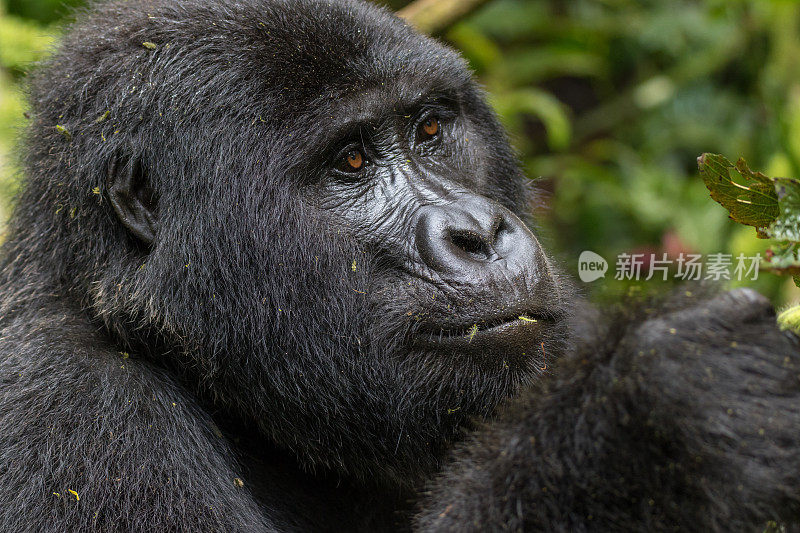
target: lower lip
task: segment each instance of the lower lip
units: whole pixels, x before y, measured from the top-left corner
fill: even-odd
[[[432,348],[445,349],[453,351],[465,351],[490,355],[496,353],[503,357],[524,356],[529,351],[537,349],[543,325],[542,321],[529,319],[517,319],[489,328],[472,331],[464,335],[452,336],[442,336],[432,333],[418,334],[415,339],[415,344]]]

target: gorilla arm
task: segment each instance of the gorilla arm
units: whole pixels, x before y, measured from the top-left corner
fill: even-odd
[[[235,459],[209,417],[195,405],[190,396],[168,376],[146,362],[104,346],[95,328],[74,311],[41,313],[34,319],[24,315],[7,321],[0,347],[0,467],[4,484],[0,489],[0,531],[272,531],[240,477]]]
[[[415,525],[425,531],[545,530],[550,531],[620,530],[657,531],[676,528],[687,531],[762,530],[769,520],[796,520],[800,506],[800,355],[796,336],[779,332],[769,302],[750,290],[737,290],[654,318],[612,327],[602,344],[590,344],[555,365],[553,378],[514,403],[501,418],[475,435],[436,482]]]

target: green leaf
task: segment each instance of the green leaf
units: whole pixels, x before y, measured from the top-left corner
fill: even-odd
[[[698,158],[698,164],[703,181],[710,192],[712,198],[728,210],[732,219],[743,224],[763,228],[770,226],[779,215],[779,198],[772,180],[762,174],[751,172],[742,158],[734,165],[724,157],[718,154],[705,153]],[[738,177],[733,174],[732,170],[737,171]]]
[[[796,242],[800,242],[800,181],[788,178],[772,178],[773,184],[778,198],[779,208],[779,215],[772,225],[764,232],[768,237],[779,240]]]

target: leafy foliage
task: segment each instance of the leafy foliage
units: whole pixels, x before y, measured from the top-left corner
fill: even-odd
[[[762,268],[781,274],[792,274],[796,283],[800,287],[800,257],[797,252],[800,241],[800,181],[792,178],[770,178],[759,172],[755,173],[750,170],[744,160],[740,158],[735,165],[721,155],[705,153],[697,161],[703,179],[713,198],[730,212],[730,217],[735,221],[746,225],[755,226],[760,238],[772,239],[778,242],[767,251],[767,258]],[[734,170],[741,176],[739,184],[731,175]]]
[[[598,1],[495,0],[470,20],[453,29],[447,37],[465,53],[487,87],[522,156],[526,170],[550,194],[537,214],[550,240],[562,250],[566,266],[573,269],[582,250],[593,250],[609,260],[621,253],[666,253],[673,258],[681,252],[699,253],[764,254],[767,243],[743,227],[719,215],[697,175],[696,155],[703,152],[739,153],[772,175],[800,175],[800,64],[791,58],[800,57],[800,4],[776,1],[680,0],[673,2],[621,0]],[[798,296],[793,286],[773,276],[762,276],[747,283],[781,302]],[[632,286],[605,280],[587,287],[612,299]]]
[[[0,220],[5,220],[16,186],[16,168],[13,150],[18,132],[23,123],[25,105],[22,86],[19,82],[26,70],[37,61],[43,58],[55,39],[55,32],[47,29],[32,21],[13,16],[3,15],[0,9]]]
[[[21,17],[42,23],[48,23],[53,22],[68,14],[71,7],[80,5],[83,0],[6,0],[8,11]]]
[[[742,224],[754,226],[762,229],[770,225],[775,221],[779,214],[778,195],[772,180],[760,173],[752,173],[743,159],[739,159],[735,166],[722,156],[717,154],[703,154],[698,160],[700,172],[707,187],[711,193],[711,197],[718,202],[729,211],[733,220]],[[731,170],[736,170],[742,178],[739,182],[731,177]]]
[[[27,67],[42,57],[54,40],[53,34],[44,30],[37,24],[13,16],[0,17],[0,64],[13,72],[20,73]]]

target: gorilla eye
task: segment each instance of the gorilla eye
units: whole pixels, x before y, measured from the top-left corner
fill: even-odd
[[[339,163],[336,168],[340,171],[349,173],[353,173],[361,171],[365,167],[366,159],[361,149],[353,148],[346,152],[343,158]]]
[[[432,139],[438,136],[440,132],[440,123],[438,117],[432,116],[424,120],[419,126],[417,134],[417,142],[424,142]]]

